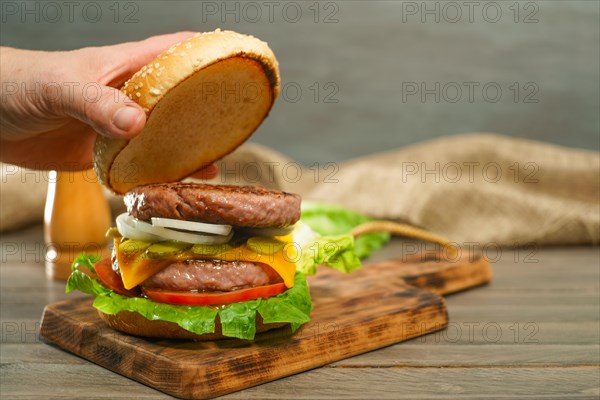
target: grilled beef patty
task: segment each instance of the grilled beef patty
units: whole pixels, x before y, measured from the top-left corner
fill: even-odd
[[[300,217],[300,207],[301,199],[299,195],[253,186],[215,185],[177,182],[146,185],[134,188],[126,194],[124,200],[130,215],[144,221],[150,221],[151,217],[158,217],[248,227],[264,228],[271,227],[282,227],[294,224]]]
[[[174,263],[142,283],[141,286],[181,291],[197,290],[202,291],[229,291],[266,285],[282,281],[278,274],[270,267],[264,264],[242,261],[236,261],[230,262],[224,261],[189,260],[187,261]]]

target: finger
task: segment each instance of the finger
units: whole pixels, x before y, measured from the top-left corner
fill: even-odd
[[[82,91],[69,92],[71,98],[62,100],[62,109],[65,114],[76,118],[90,125],[99,133],[108,137],[129,139],[137,134],[142,130],[146,120],[146,115],[142,108],[112,86],[118,86],[158,55],[172,45],[193,36],[194,32],[179,32],[172,34],[155,36],[138,42],[131,42],[110,46],[82,49],[84,53],[78,53],[79,57],[83,54],[89,57],[87,62],[94,65],[95,69],[99,65],[103,66],[102,70],[106,71],[99,80],[100,95],[92,99],[85,97],[90,94]]]
[[[189,176],[192,178],[205,180],[209,180],[213,179],[217,177],[219,173],[218,167],[214,163],[197,171],[191,175]]]
[[[138,42],[130,42],[109,46],[101,47],[95,54],[99,62],[106,63],[109,59],[112,66],[109,70],[109,76],[105,83],[111,86],[119,86],[123,83],[144,66],[149,63],[160,54],[172,46],[193,36],[194,32],[186,32],[177,33],[154,36]]]

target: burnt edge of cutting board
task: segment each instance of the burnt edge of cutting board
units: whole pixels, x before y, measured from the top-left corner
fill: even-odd
[[[309,279],[314,306],[310,322],[293,334],[288,327],[258,335],[254,342],[235,339],[209,342],[174,341],[133,337],[113,330],[101,321],[92,305],[92,299],[72,299],[48,305],[44,310],[39,336],[75,354],[113,371],[176,397],[199,399],[215,397],[281,378],[442,329],[449,324],[445,301],[440,295],[463,290],[489,282],[491,278],[491,269],[488,262],[478,256],[453,261],[421,256],[404,260],[389,260],[370,264],[349,275],[322,268],[317,275]]]

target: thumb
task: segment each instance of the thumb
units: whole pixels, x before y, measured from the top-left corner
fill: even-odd
[[[78,119],[92,127],[98,133],[108,137],[128,139],[138,134],[144,127],[146,120],[146,114],[140,106],[118,90],[114,88],[95,83],[86,85],[80,90],[73,90],[68,99],[63,99],[63,113]]]
[[[93,127],[98,133],[110,137],[127,139],[133,137],[143,129],[146,119],[146,114],[140,106],[118,90],[109,86],[94,83],[85,85],[62,104],[64,113],[76,118]],[[100,83],[115,86],[119,86],[138,70],[167,48],[177,42],[188,38],[194,33],[190,32],[180,32],[176,33],[151,37],[143,41],[126,43],[98,48],[90,48],[71,53],[75,58],[74,63],[81,62],[82,54],[89,64],[89,70],[98,65],[109,65],[108,72]],[[96,86],[98,96],[89,96],[95,91],[87,86]]]

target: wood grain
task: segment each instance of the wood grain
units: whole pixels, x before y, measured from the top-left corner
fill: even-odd
[[[114,371],[175,396],[186,398],[206,398],[221,395],[317,367],[444,328],[448,322],[444,299],[427,289],[433,289],[441,293],[457,291],[487,282],[491,276],[489,264],[480,258],[448,262],[440,259],[408,262],[388,261],[369,265],[355,274],[347,275],[332,271],[319,273],[309,281],[315,306],[311,321],[292,336],[287,328],[258,335],[254,342],[231,340],[204,343],[151,340],[124,335],[109,328],[100,320],[92,308],[90,299],[61,302],[47,306],[44,312],[40,334],[45,338],[72,352]],[[403,277],[423,287],[419,288],[405,283]]]
[[[532,250],[502,249],[502,256],[493,260],[494,278],[492,283],[480,289],[449,296],[445,300],[450,313],[450,323],[447,329],[357,356],[335,362],[336,369],[327,366],[227,395],[222,399],[248,399],[399,398],[462,399],[466,398],[539,399],[574,398],[597,399],[600,365],[595,359],[600,338],[600,247],[569,246],[536,248]],[[30,253],[32,248],[44,249],[41,225],[26,230],[2,235],[0,242],[20,243],[27,252],[14,255],[2,254],[0,265],[0,318],[2,330],[0,340],[0,398],[12,399],[53,398],[87,400],[103,398],[126,400],[133,398],[172,399],[172,397],[40,341],[36,331],[45,305],[57,301],[84,297],[81,293],[64,293],[64,283],[46,280],[42,258]],[[497,342],[490,342],[479,330],[469,338],[467,325],[480,323],[479,329],[487,322],[497,322],[503,333]],[[523,337],[516,341],[512,330],[516,323],[530,322],[538,326],[537,343],[525,343]],[[396,238],[373,257],[380,260],[396,257],[406,248],[402,240]],[[572,314],[581,306],[585,306],[587,320],[573,321]],[[458,326],[464,333],[457,339],[451,336]],[[479,387],[482,378],[489,383],[487,388]],[[514,379],[521,373],[528,379]],[[456,386],[462,390],[447,390]]]
[[[261,386],[227,396],[226,399],[338,399],[342,400],[387,399],[391,400],[406,399],[528,399],[552,398],[557,399],[598,399],[600,392],[598,385],[598,367],[562,368],[480,368],[467,368],[327,368],[289,377],[272,383],[269,388]],[[314,384],[318,378],[319,385]]]
[[[492,270],[488,261],[477,255],[467,254],[456,260],[446,260],[438,253],[425,253],[409,257],[397,258],[370,263],[349,275],[343,274],[325,267],[321,267],[318,274],[309,278],[309,283],[314,279],[317,284],[317,289],[322,288],[326,289],[321,293],[316,293],[317,297],[336,296],[341,294],[340,290],[335,291],[335,282],[342,281],[365,288],[375,285],[387,285],[391,287],[408,284],[437,294],[446,295],[487,283],[492,280]]]
[[[532,368],[551,367],[576,367],[600,364],[600,344],[576,345],[534,344],[512,343],[502,344],[475,342],[471,344],[457,345],[452,343],[422,344],[420,337],[404,342],[331,363],[329,367],[376,368],[405,367],[405,368],[416,367],[420,368],[429,367],[449,368],[456,367],[507,367],[517,364],[522,367]],[[65,364],[88,365],[88,361],[52,346],[40,342],[31,344],[11,343],[2,345],[2,363],[6,365],[11,364]]]

